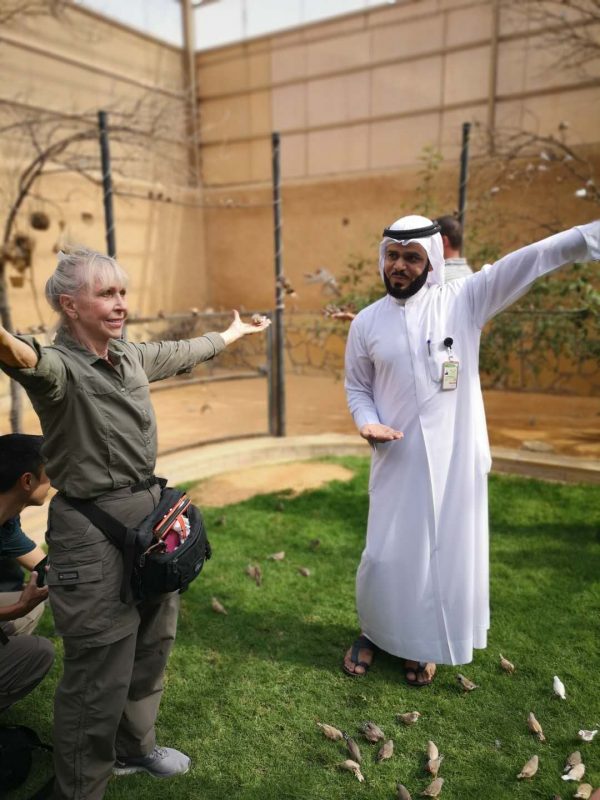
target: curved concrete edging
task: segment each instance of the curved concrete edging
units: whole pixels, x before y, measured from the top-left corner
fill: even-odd
[[[168,477],[170,483],[175,484],[208,478],[224,472],[236,471],[251,467],[302,461],[330,456],[369,456],[369,445],[358,436],[339,434],[320,434],[306,436],[249,438],[215,444],[210,444],[157,457],[156,473]]]
[[[369,446],[357,435],[333,434],[321,434],[304,436],[251,438],[206,445],[158,456],[156,473],[167,478],[172,485],[205,479],[224,472],[231,472],[259,465],[279,464],[333,456],[369,456]],[[595,460],[495,447],[492,449],[493,471],[543,479],[575,483],[600,484],[600,464]],[[22,515],[23,528],[29,536],[37,542],[42,541],[46,527],[47,505],[41,507],[25,509]]]
[[[257,465],[267,465],[306,460],[328,456],[369,456],[370,451],[366,442],[356,435],[334,434],[321,434],[304,436],[251,438],[198,447],[158,457],[157,473],[167,476],[171,483],[180,483],[208,478],[220,473],[234,471]],[[593,460],[498,447],[492,447],[493,471],[567,482],[600,483],[600,464]]]

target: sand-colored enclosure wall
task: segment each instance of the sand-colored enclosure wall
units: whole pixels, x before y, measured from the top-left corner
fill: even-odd
[[[19,181],[26,167],[48,143],[70,135],[74,125],[94,130],[98,109],[107,109],[111,125],[126,125],[134,130],[148,130],[150,116],[160,118],[158,137],[127,135],[128,142],[110,141],[115,187],[116,254],[131,274],[130,309],[141,314],[185,308],[205,302],[206,292],[202,198],[198,178],[190,173],[190,156],[186,128],[187,88],[181,51],[73,6],[56,18],[19,16],[0,31],[0,108],[3,125],[31,120],[36,140],[21,126],[0,136],[0,199],[3,221],[19,190]],[[99,146],[95,137],[83,148],[75,149],[70,170],[49,161],[49,174],[35,185],[17,220],[14,231],[34,237],[33,269],[26,272],[23,287],[11,287],[17,271],[9,264],[7,274],[15,326],[23,327],[52,319],[43,299],[43,284],[56,263],[55,251],[62,246],[75,243],[106,250],[101,189],[88,179],[98,180]],[[45,210],[51,221],[48,231],[34,231],[29,224],[30,211]],[[31,285],[42,298],[38,309]]]
[[[138,140],[136,149],[115,142],[117,253],[132,275],[130,307],[140,314],[191,308],[272,308],[274,291],[270,137],[273,130],[281,132],[284,268],[299,297],[288,301],[288,309],[315,310],[326,301],[319,286],[304,285],[303,274],[323,266],[338,276],[353,255],[372,260],[382,226],[413,208],[423,182],[421,158],[427,145],[445,158],[436,180],[437,213],[455,208],[461,126],[464,121],[481,124],[473,133],[473,167],[485,163],[486,127],[556,134],[560,123],[566,121],[568,142],[593,163],[600,159],[600,64],[597,60],[580,69],[568,68],[556,47],[548,47],[548,32],[513,8],[524,4],[481,0],[403,0],[394,4],[196,55],[199,160],[189,149],[188,98],[183,52],[74,6],[58,17],[17,18],[0,31],[0,107],[4,114],[69,120],[72,114],[93,126],[97,109],[105,106],[113,121],[133,108],[152,109],[170,121],[159,137]],[[103,214],[100,189],[76,173],[59,171],[43,179],[18,221],[17,229],[35,237],[34,261],[22,287],[9,288],[14,320],[18,327],[50,321],[41,293],[59,247],[73,241],[104,248]],[[536,173],[536,180],[488,199],[484,221],[499,246],[514,246],[527,239],[540,219],[570,224],[597,216],[595,208],[559,187],[552,174]],[[33,150],[17,134],[0,136],[0,200],[3,219],[17,188],[17,179]],[[30,211],[42,208],[51,218],[50,230],[33,234],[28,223]],[[81,157],[97,152],[95,141]],[[598,23],[588,29],[598,39]]]
[[[338,275],[352,255],[370,256],[383,225],[414,208],[422,181],[420,161],[428,145],[444,157],[436,188],[437,213],[455,209],[462,122],[473,122],[472,164],[484,161],[487,127],[557,135],[561,121],[568,125],[568,140],[593,160],[598,158],[600,138],[600,64],[597,60],[582,69],[566,68],[559,49],[548,46],[548,31],[515,9],[518,4],[457,0],[414,0],[200,54],[197,59],[205,196],[218,207],[205,213],[211,301],[216,307],[242,303],[252,307],[269,304],[272,291],[271,130],[281,132],[284,260],[286,274],[301,296],[290,305],[309,310],[322,301],[318,288],[303,286],[303,273],[323,266]],[[554,176],[536,175],[536,181],[499,195],[488,205],[487,222],[500,246],[511,246],[526,241],[539,220],[559,220],[565,225],[595,217],[594,209],[554,182]],[[513,223],[498,235],[498,220],[510,210]],[[600,38],[600,23],[592,31]]]

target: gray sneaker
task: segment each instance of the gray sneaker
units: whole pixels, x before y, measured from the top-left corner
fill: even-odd
[[[113,770],[114,775],[127,775],[139,772],[146,772],[156,778],[167,778],[187,773],[191,764],[190,758],[180,751],[170,748],[156,746],[150,754],[144,757],[122,758],[117,758]]]

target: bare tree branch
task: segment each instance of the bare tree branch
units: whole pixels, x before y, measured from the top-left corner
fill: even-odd
[[[58,17],[63,11],[67,5],[67,0],[3,0],[0,4],[0,24],[5,24],[18,18],[26,16],[30,17],[39,16],[53,16]]]

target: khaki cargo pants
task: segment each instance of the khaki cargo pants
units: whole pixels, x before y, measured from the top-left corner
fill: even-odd
[[[47,537],[50,563],[48,582],[56,628],[64,642],[64,672],[55,696],[54,722],[55,800],[99,800],[103,796],[117,756],[144,756],[152,751],[156,743],[154,726],[162,694],[164,669],[175,637],[179,604],[179,594],[164,595],[138,605],[122,603],[119,598],[122,574],[122,554],[88,520],[58,495],[51,502]],[[127,488],[104,495],[95,502],[125,525],[135,526],[157,506],[161,488],[154,486],[136,493]]]
[[[50,640],[32,634],[44,610],[44,605],[42,602],[23,617],[13,621],[2,623],[0,626],[9,640],[7,644],[0,644],[0,712],[28,694],[40,683],[52,666],[54,658],[54,649]],[[0,606],[10,606],[17,602],[21,592],[9,593],[2,592],[0,596]]]

